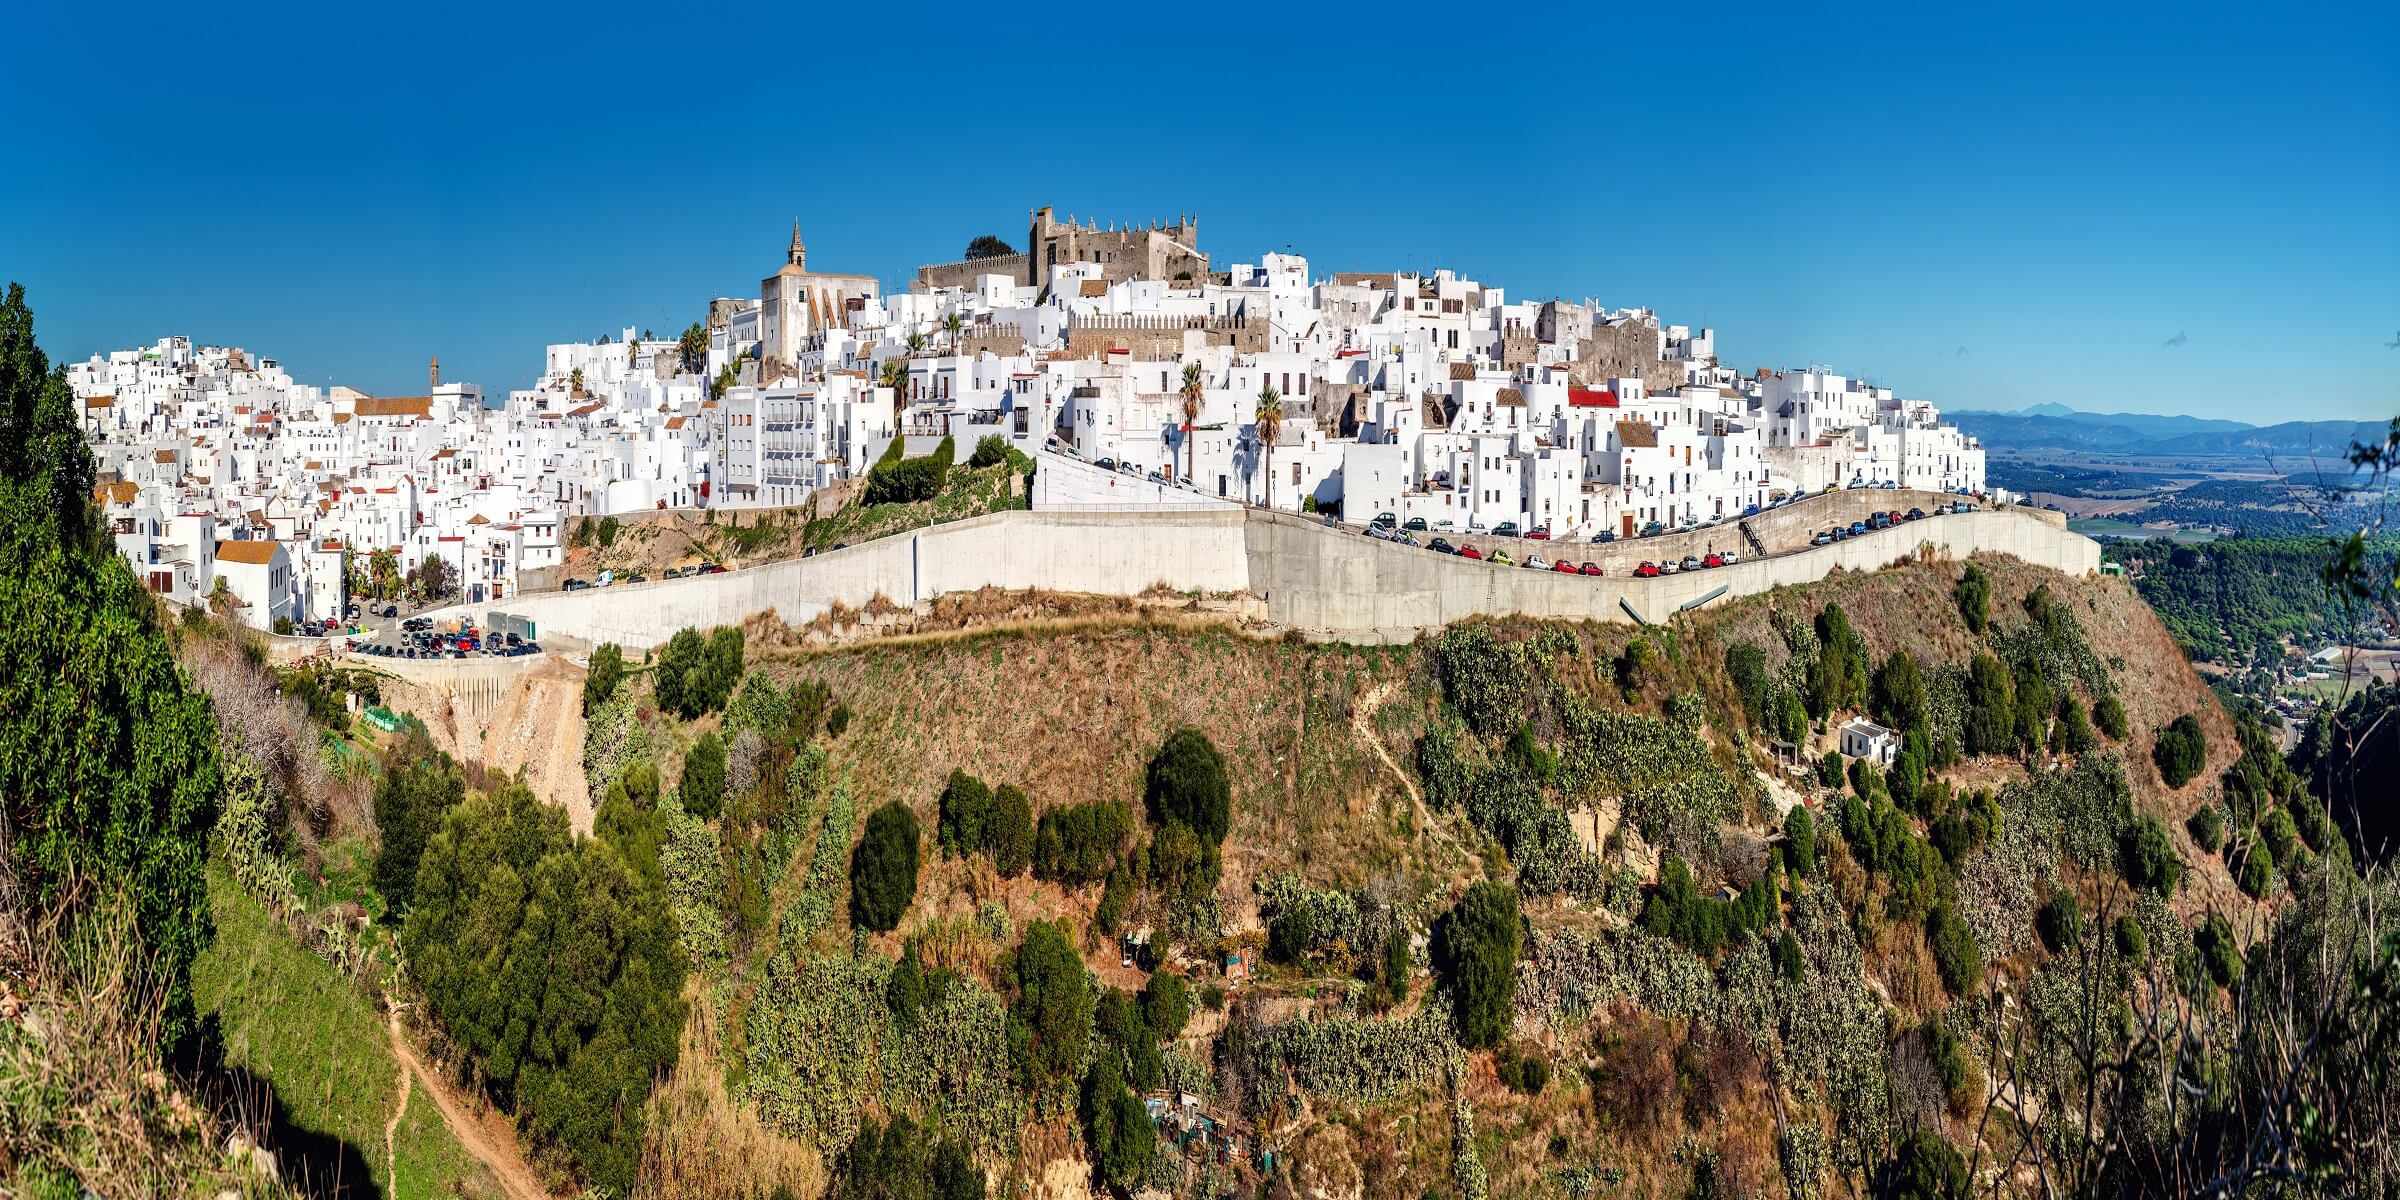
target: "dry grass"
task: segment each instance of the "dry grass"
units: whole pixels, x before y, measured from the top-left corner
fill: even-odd
[[[823,1194],[829,1179],[825,1164],[813,1149],[783,1136],[760,1119],[757,1112],[730,1099],[719,1052],[721,1016],[706,998],[702,981],[693,980],[689,989],[690,1011],[676,1068],[652,1091],[649,1137],[642,1153],[641,1194],[707,1200],[758,1200],[782,1184],[801,1196]]]

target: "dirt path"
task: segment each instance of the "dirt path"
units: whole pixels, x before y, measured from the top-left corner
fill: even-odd
[[[1367,746],[1398,782],[1410,799],[1417,827],[1421,831],[1438,834],[1446,841],[1452,840],[1445,829],[1435,823],[1425,804],[1419,787],[1411,772],[1404,769],[1390,754],[1372,727],[1373,717],[1390,698],[1397,685],[1394,681],[1387,680],[1371,686],[1353,706],[1353,727],[1355,736]]]
[[[405,1075],[421,1077],[430,1098],[458,1143],[494,1177],[509,1200],[555,1200],[520,1155],[512,1139],[505,1142],[475,1118],[464,1103],[453,1092],[448,1081],[422,1064],[402,1030],[397,1007],[388,1014],[392,1050],[404,1067],[403,1108],[408,1094]],[[397,1111],[387,1135],[387,1147],[400,1118]]]
[[[390,1180],[391,1195],[399,1196],[399,1179],[396,1163],[396,1132],[404,1117],[411,1091],[413,1072],[404,1059],[398,1067],[399,1083],[398,1099],[385,1131],[387,1154],[387,1174]],[[394,1037],[398,1036],[397,1011],[392,1014]]]

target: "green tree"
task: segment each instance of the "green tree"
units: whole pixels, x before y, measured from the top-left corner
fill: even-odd
[[[875,810],[868,819],[862,840],[853,853],[851,875],[851,909],[853,925],[882,932],[895,928],[912,902],[916,891],[919,859],[919,824],[912,810],[900,801],[890,801]]]
[[[2073,894],[2062,889],[2053,893],[2051,897],[2036,914],[2036,928],[2046,946],[2054,953],[2064,952],[2076,946],[2081,940],[2083,921],[2082,911]]]
[[[2181,787],[2201,771],[2206,761],[2206,746],[2204,732],[2193,714],[2187,713],[2178,717],[2156,735],[2153,752],[2153,758],[2162,779],[2170,787]]]
[[[688,325],[678,339],[678,350],[681,372],[695,375],[707,359],[709,344],[707,331],[699,322]]]
[[[1002,785],[994,794],[993,811],[986,838],[996,869],[1003,877],[1015,877],[1023,874],[1031,864],[1036,842],[1036,829],[1027,794],[1013,785]]]
[[[381,842],[372,877],[391,912],[402,915],[409,907],[424,846],[441,827],[449,811],[465,798],[464,773],[420,732],[407,738],[388,755],[373,794],[372,804]]]
[[[1867,699],[1867,652],[1864,644],[1838,603],[1829,603],[1815,618],[1820,650],[1808,673],[1809,706],[1812,714],[1819,716],[1862,707]]]
[[[2179,882],[2184,867],[2174,850],[2168,830],[2157,817],[2145,813],[2137,815],[2126,827],[2121,837],[2120,864],[2123,875],[2131,884],[2164,894],[2171,894]]]
[[[990,788],[980,780],[961,769],[954,769],[939,797],[939,842],[945,853],[964,856],[990,849],[989,829],[993,818],[994,797]]]
[[[1997,658],[1987,653],[1978,652],[1970,664],[1968,687],[1968,710],[1966,726],[1966,749],[1972,754],[2008,754],[2018,746],[2013,676]]]
[[[2070,693],[2060,697],[2058,713],[2057,744],[2065,753],[2080,755],[2089,751],[2094,745],[2093,730],[2084,705],[2080,699]]]
[[[718,731],[711,730],[699,739],[687,755],[678,789],[678,800],[687,812],[703,820],[715,818],[721,806],[727,781],[728,762],[724,739]]]
[[[1380,962],[1377,973],[1377,980],[1385,1007],[1394,1007],[1405,1002],[1410,992],[1414,967],[1408,930],[1404,926],[1394,925],[1384,936]]]
[[[1726,670],[1728,679],[1743,704],[1744,711],[1751,723],[1762,728],[1769,728],[1769,703],[1773,699],[1774,681],[1766,668],[1764,652],[1756,645],[1747,641],[1734,643],[1726,652]]]
[[[623,1194],[635,1183],[650,1083],[676,1061],[684,1020],[682,955],[658,878],[629,864],[622,836],[650,837],[647,820],[599,820],[599,837],[577,840],[568,830],[564,810],[539,802],[521,785],[512,783],[454,806],[426,846],[401,944],[430,1015],[486,1086],[536,1141],[560,1146],[592,1184]],[[621,813],[635,808],[626,791],[615,791],[611,801]]]
[[[1141,1007],[1144,1020],[1151,1031],[1160,1038],[1172,1039],[1180,1035],[1191,1014],[1192,1000],[1189,986],[1180,974],[1172,970],[1162,969],[1152,974],[1141,993]]]
[[[1992,590],[1990,580],[1978,566],[1969,563],[1953,591],[1962,618],[1971,632],[1980,635],[1989,627],[1989,603]]]
[[[979,439],[968,461],[968,466],[973,469],[984,469],[1009,461],[1010,447],[1006,438],[998,434],[990,434]]]
[[[1898,1147],[1892,1160],[1884,1166],[1874,1194],[1887,1200],[1963,1200],[1969,1193],[1967,1167],[1959,1153],[1936,1133],[1921,1126],[1911,1128]]]
[[[1095,1177],[1116,1195],[1129,1195],[1145,1179],[1156,1151],[1156,1133],[1139,1098],[1127,1088],[1116,1054],[1098,1054],[1084,1080],[1079,1108]]]
[[[82,918],[95,897],[123,899],[145,946],[144,971],[165,993],[161,1040],[171,1043],[191,1029],[190,965],[212,936],[203,870],[207,834],[215,823],[221,778],[211,706],[178,669],[147,593],[103,533],[91,503],[96,474],[63,370],[53,370],[37,342],[22,287],[12,282],[0,303],[0,827],[24,912]]]
[[[969,261],[989,258],[1010,256],[1019,253],[1014,247],[997,236],[986,234],[975,236],[967,246],[964,258]]]
[[[1194,426],[1201,411],[1204,392],[1203,366],[1198,361],[1187,361],[1182,370],[1179,394],[1183,419],[1182,434],[1186,456],[1183,478],[1187,481],[1191,480],[1196,444],[1192,436]]]
[[[1230,788],[1226,760],[1204,733],[1193,727],[1185,726],[1174,730],[1148,765],[1144,798],[1153,818],[1163,824],[1180,822],[1212,844],[1221,844],[1230,829]]]
[[[1816,852],[1816,841],[1812,817],[1805,805],[1796,804],[1786,815],[1784,823],[1786,859],[1794,875],[1805,877],[1815,874]]]
[[[839,1161],[830,1195],[833,1200],[983,1200],[987,1192],[987,1179],[964,1144],[954,1138],[942,1137],[903,1114],[893,1117],[888,1127],[870,1116],[862,1120],[857,1133]]]
[[[1926,931],[1938,971],[1945,985],[1954,996],[1966,996],[1979,986],[1984,964],[1972,932],[1945,902],[1932,907],[1926,918]]]
[[[2093,718],[2100,730],[2112,740],[2122,742],[2128,733],[2127,721],[2122,703],[2115,695],[2108,695],[2100,698],[2094,705]]]
[[[2194,840],[2204,852],[2215,854],[2224,843],[2225,823],[2222,810],[2213,804],[2199,808],[2187,822],[2187,828]]]
[[[1471,1049],[1496,1045],[1508,1030],[1513,1005],[1517,962],[1522,948],[1522,922],[1516,890],[1505,884],[1488,880],[1473,883],[1436,929],[1436,961],[1452,994],[1455,1024],[1461,1043]]]
[[[1013,994],[1006,1025],[1012,1058],[1023,1086],[1038,1097],[1050,1095],[1073,1080],[1092,1036],[1095,1002],[1084,965],[1075,948],[1072,929],[1063,921],[1033,921],[1006,967]]]
[[[1894,652],[1877,672],[1874,681],[1874,710],[1878,719],[1894,729],[1920,731],[1927,727],[1927,695],[1922,673],[1913,655],[1904,649]]]

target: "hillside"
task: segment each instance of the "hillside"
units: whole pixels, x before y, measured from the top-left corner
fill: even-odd
[[[1001,1034],[1015,930],[1064,915],[1100,985],[1140,994],[1149,972],[1123,964],[1105,929],[1146,932],[1208,996],[1166,1053],[1166,1076],[1282,1148],[1270,1176],[1323,1196],[1453,1194],[1477,1173],[1493,1195],[1619,1183],[1631,1194],[1676,1194],[1697,1181],[1738,1194],[1782,1173],[1802,1122],[1821,1131],[1814,1172],[1871,1169],[1886,1132],[1925,1120],[1967,1145],[1985,1103],[1961,1078],[1909,1099],[1908,1070],[1981,1075],[1980,987],[1951,977],[1943,929],[1970,929],[1978,971],[2005,988],[2036,987],[2068,957],[2046,949],[2033,920],[2047,893],[2074,894],[2086,910],[2132,913],[2170,947],[2206,912],[2251,912],[2227,868],[2186,827],[2242,753],[2234,726],[2131,587],[1989,560],[1991,630],[1971,634],[1952,595],[1960,568],[1935,562],[1834,578],[1710,610],[1677,630],[1511,623],[1463,627],[1405,648],[1318,646],[1140,621],[1002,629],[803,652],[753,625],[751,679],[847,708],[812,778],[841,797],[816,836],[854,837],[859,813],[890,800],[910,808],[928,843],[910,909],[895,933],[837,939],[838,919],[790,941],[795,909],[835,901],[837,857],[799,846],[745,956],[742,934],[710,921],[706,943],[729,951],[694,1005],[694,1021],[724,1043],[678,1080],[681,1144],[787,1146],[751,1182],[762,1191],[794,1170],[817,1180],[862,1117],[887,1110],[939,1114],[946,1126],[986,1130],[985,1166],[1039,1194],[1082,1194],[1092,1171],[1075,1127],[994,1079],[968,1075],[916,1090],[888,1014],[858,1026],[856,988],[915,958],[960,972],[975,1001],[943,1037],[973,1039],[978,1005]],[[1996,793],[1956,867],[1876,865],[1842,834],[1842,791],[1768,768],[1726,656],[1737,643],[1761,647],[1770,676],[1794,658],[1784,631],[1834,603],[1847,612],[1868,665],[1909,650],[1941,699],[1981,649],[2064,656],[2100,685],[2067,684],[2081,714],[2105,695],[2122,703],[2127,736],[2067,757],[2053,786],[2006,753],[1965,754],[1940,773],[1958,800],[1921,799],[1894,846],[1930,846],[1976,788]],[[1665,859],[1685,863],[1706,889],[1767,887],[1792,800],[1818,810],[1819,864],[1784,877],[1782,916],[1804,950],[1806,985],[1763,996],[1778,1033],[1744,1048],[1736,987],[1772,944],[1746,935],[1710,952],[1646,931]],[[983,855],[934,849],[952,771],[1023,789],[1035,818],[1098,802],[1133,807],[1131,874],[1081,883],[1004,875]],[[1464,1054],[1428,989],[1448,976],[1429,934],[1463,890],[1485,876],[1517,884],[1529,933],[1508,1037]],[[1225,754],[1233,803],[1219,881],[1199,910],[1169,895],[1145,859],[1167,830],[1140,817],[1145,768],[1173,729],[1199,728]],[[2116,875],[2117,845],[2150,819],[2190,871],[2161,905]],[[2206,745],[2191,783],[2169,788],[2150,764],[2157,731],[2190,713]],[[1838,1053],[1793,1041],[1810,1021],[1860,1022],[1883,1031]],[[1396,931],[1414,941],[1405,1000],[1391,1001],[1376,947]],[[651,715],[639,740],[679,743],[717,727]],[[757,1056],[761,1040],[803,1050],[796,1076]],[[2061,823],[2060,842],[2005,832],[2039,813]],[[1222,978],[1226,951],[1260,956],[1256,978]],[[1636,1095],[1680,1077],[1681,1103]],[[2055,604],[2047,627],[2028,612],[2037,591]],[[735,1098],[704,1103],[711,1069]],[[1156,1180],[1199,1186],[1189,1164]],[[1321,932],[1284,936],[1299,911]],[[2129,807],[2104,810],[2114,778]],[[1818,722],[1807,755],[1833,744]]]

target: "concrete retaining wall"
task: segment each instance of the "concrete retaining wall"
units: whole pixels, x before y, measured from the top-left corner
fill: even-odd
[[[1624,600],[1654,623],[1720,586],[1732,597],[1819,579],[1834,569],[1871,570],[1929,548],[1951,559],[1989,550],[2075,575],[2098,568],[2098,544],[2031,513],[2006,509],[1931,518],[1821,547],[1689,574],[1641,580],[1616,572],[1595,578],[1495,566],[1365,538],[1355,531],[1295,516],[1226,506],[1209,511],[1005,512],[894,536],[815,556],[720,575],[516,597],[502,603],[444,609],[436,617],[497,609],[533,618],[545,644],[616,642],[636,651],[661,644],[679,628],[732,624],[770,608],[791,623],[807,622],[837,603],[859,609],[879,596],[903,606],[985,587],[1131,596],[1161,585],[1176,591],[1255,593],[1270,620],[1345,641],[1396,641],[1479,614],[1628,621]]]
[[[1820,547],[1710,570],[1644,579],[1627,576],[1583,577],[1476,562],[1370,539],[1285,515],[1250,514],[1250,583],[1275,621],[1348,641],[1398,641],[1475,615],[1630,621],[1622,602],[1628,602],[1649,622],[1663,622],[1682,606],[1723,586],[1727,598],[1813,581],[1836,569],[1873,570],[1931,547],[1936,555],[1955,559],[1990,550],[2078,576],[2098,567],[2098,544],[2026,514],[1989,511],[1930,518]]]
[[[805,623],[838,604],[860,609],[879,596],[904,607],[945,594],[991,587],[1129,596],[1163,585],[1174,591],[1241,592],[1248,584],[1248,556],[1241,509],[1220,505],[1212,511],[1120,512],[1004,512],[870,541],[838,551],[717,575],[514,597],[495,604],[445,608],[434,617],[498,610],[532,618],[542,642],[616,643],[634,650],[660,645],[681,628],[733,624],[769,608],[791,623]]]

